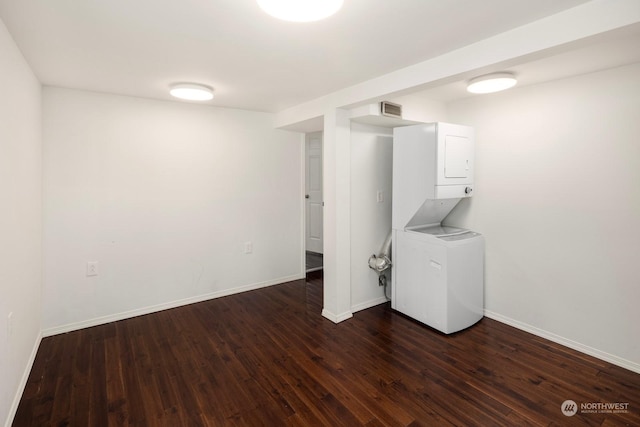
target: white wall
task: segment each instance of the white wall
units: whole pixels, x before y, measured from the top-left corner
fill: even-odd
[[[423,92],[419,92],[415,94],[406,95],[392,99],[391,102],[402,105],[402,115],[403,119],[413,121],[425,123],[442,122],[446,122],[447,112],[446,105],[441,101],[433,100],[425,97]]]
[[[4,81],[0,103],[0,198],[2,205],[0,212],[0,425],[9,425],[15,412],[40,340],[42,269],[42,185],[41,158],[42,154],[41,135],[41,86],[0,20],[0,73]]]
[[[351,308],[353,312],[368,308],[386,301],[382,287],[378,286],[378,275],[368,267],[367,261],[372,254],[377,254],[391,228],[392,176],[392,156],[393,148],[392,129],[361,124],[352,122],[351,127],[351,275]],[[377,190],[383,191],[383,202],[377,203]]]
[[[44,134],[44,186],[45,236],[44,331],[45,335],[108,321],[163,308],[303,277],[303,236],[302,223],[303,195],[303,135],[273,129],[273,116],[269,114],[211,107],[185,103],[164,102],[47,87],[43,90]],[[86,261],[99,261],[99,274],[95,277],[86,277]],[[253,254],[244,254],[244,242],[253,242]]]
[[[481,232],[486,236],[486,308],[492,316],[640,372],[640,273],[640,64],[533,86],[518,88],[499,94],[474,97],[448,105],[449,121],[475,126],[477,135],[476,162],[476,193],[472,199],[463,201],[446,220]]]
[[[324,115],[323,126],[323,199],[324,203],[323,220],[323,306],[322,315],[335,323],[337,323],[352,317],[351,304],[351,286],[350,282],[351,272],[351,187],[350,183],[351,171],[350,126],[349,111],[341,109],[336,109]]]

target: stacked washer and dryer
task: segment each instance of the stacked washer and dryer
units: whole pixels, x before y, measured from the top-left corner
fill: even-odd
[[[483,318],[484,258],[484,237],[478,233],[455,227],[443,226],[441,222],[461,200],[472,196],[474,186],[474,132],[472,127],[443,123],[433,123],[394,128],[393,145],[392,257],[392,308],[442,332],[450,334],[471,326]]]

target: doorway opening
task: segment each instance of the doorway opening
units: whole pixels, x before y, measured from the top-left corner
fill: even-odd
[[[323,161],[322,157],[323,145],[323,136],[322,132],[313,132],[305,135],[305,245],[306,273],[315,271],[319,271],[323,269],[323,204]]]

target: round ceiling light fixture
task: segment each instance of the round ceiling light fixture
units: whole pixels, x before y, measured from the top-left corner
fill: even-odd
[[[258,5],[268,14],[282,20],[298,22],[306,22],[317,21],[328,17],[336,13],[343,6],[343,0],[257,0]]]
[[[213,88],[205,85],[190,83],[178,83],[170,86],[170,94],[175,97],[180,99],[192,101],[205,101],[213,99]]]
[[[467,91],[472,93],[481,94],[497,92],[508,89],[516,85],[517,81],[513,73],[505,72],[501,72],[497,73],[493,73],[477,77],[472,79],[468,82]]]

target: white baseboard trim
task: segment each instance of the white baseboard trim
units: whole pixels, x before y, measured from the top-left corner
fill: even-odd
[[[487,317],[500,322],[532,334],[549,340],[580,352],[640,374],[640,364],[616,356],[591,347],[555,334],[499,314],[485,309],[483,314]]]
[[[351,307],[351,312],[353,313],[367,309],[388,302],[387,298],[383,296],[372,300],[366,301],[364,302]]]
[[[46,337],[100,325],[156,312],[200,302],[267,287],[305,278],[304,273],[290,276],[267,281],[223,290],[155,305],[99,317],[45,329],[42,331],[42,335]]]
[[[345,312],[341,314],[337,315],[323,308],[322,312],[322,316],[337,324],[353,317],[353,313],[350,311]]]
[[[17,389],[11,406],[9,412],[7,419],[5,423],[5,427],[11,427],[13,423],[17,410],[25,388],[34,363],[39,347],[43,337],[42,333],[39,333],[34,344],[34,346],[31,353]]]

